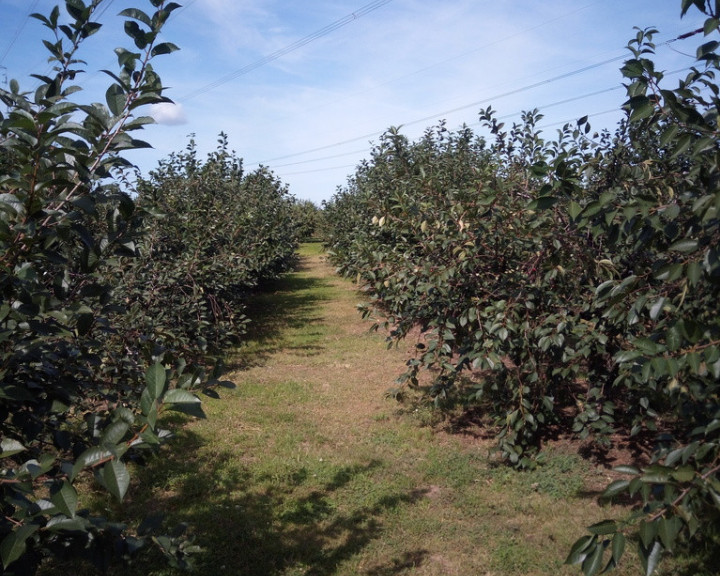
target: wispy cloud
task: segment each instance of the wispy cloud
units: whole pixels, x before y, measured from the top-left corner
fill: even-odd
[[[197,3],[202,5],[202,12],[195,11],[197,16],[212,23],[206,30],[212,43],[223,49],[223,54],[217,55],[222,58],[228,57],[233,58],[244,53],[261,53],[268,50],[276,49],[275,42],[269,37],[268,30],[277,27],[277,17],[275,10],[282,9],[272,5],[276,3],[260,0],[201,0]]]
[[[181,104],[167,103],[160,103],[152,106],[151,111],[151,115],[159,125],[175,126],[187,124],[188,120],[184,109]]]
[[[247,169],[256,161],[278,166],[276,172],[298,197],[318,200],[329,197],[369,150],[369,142],[390,126],[404,125],[401,131],[412,139],[443,118],[451,130],[465,123],[477,126],[479,108],[492,105],[508,124],[518,120],[517,112],[547,105],[546,134],[553,136],[555,123],[619,107],[624,99],[623,89],[575,102],[574,97],[620,86],[619,62],[581,74],[572,72],[623,55],[626,42],[634,36],[633,26],[657,25],[664,35],[659,38],[659,68],[673,71],[693,61],[661,46],[662,42],[703,23],[678,19],[680,0],[635,0],[626,3],[619,0],[498,0],[483,2],[476,0],[394,0],[353,22],[243,74],[235,73],[370,4],[370,0],[194,0],[172,17],[162,38],[180,45],[181,51],[154,62],[170,97],[179,104],[153,107],[151,113],[159,125],[149,128],[146,139],[157,148],[132,157],[144,171],[152,169],[158,159],[184,147],[188,133],[193,133],[201,154],[214,148],[218,132],[228,133],[231,146],[245,159]],[[122,23],[107,15],[107,26],[97,38],[107,38],[114,29],[121,35]],[[11,56],[38,59],[40,54],[23,48],[24,33]],[[0,21],[19,11],[6,8],[13,0],[0,0]],[[129,5],[138,0],[116,0],[114,7]],[[111,55],[118,38],[102,52]],[[612,129],[613,115],[601,117]]]

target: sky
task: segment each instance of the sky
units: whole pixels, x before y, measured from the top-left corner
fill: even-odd
[[[174,12],[163,31],[161,41],[175,43],[181,51],[158,57],[153,64],[174,103],[147,110],[158,122],[137,135],[152,144],[154,149],[126,154],[145,174],[171,153],[184,150],[192,134],[202,157],[216,148],[220,132],[226,133],[231,147],[250,171],[262,164],[273,170],[296,198],[319,204],[330,199],[389,127],[398,127],[412,141],[443,119],[452,131],[466,124],[482,135],[477,113],[491,105],[507,125],[519,121],[522,111],[538,108],[545,115],[540,125],[548,139],[565,123],[589,114],[593,129],[613,129],[622,115],[620,108],[625,99],[620,68],[636,28],[657,27],[657,68],[666,72],[669,88],[694,64],[693,54],[703,35],[665,44],[678,36],[703,26],[702,14],[693,9],[681,20],[678,0],[245,0],[177,0],[183,7]],[[29,74],[50,72],[42,39],[50,39],[50,32],[28,14],[32,12],[48,14],[57,0],[0,0],[0,86],[15,78],[26,91],[38,83]],[[100,69],[118,70],[113,48],[132,47],[117,13],[128,6],[152,11],[149,0],[104,0],[98,12],[103,28],[88,40],[79,56],[87,61],[87,73],[78,81],[84,91],[75,100],[102,101],[110,79]]]

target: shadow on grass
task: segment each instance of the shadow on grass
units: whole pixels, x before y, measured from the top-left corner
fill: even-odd
[[[195,574],[202,576],[229,574],[240,576],[275,576],[297,574],[312,576],[329,576],[337,573],[340,565],[356,556],[373,541],[382,538],[384,517],[402,506],[413,504],[427,495],[424,489],[370,496],[352,485],[356,482],[367,483],[367,475],[383,465],[378,461],[339,467],[321,481],[306,467],[300,464],[285,467],[281,473],[254,472],[250,464],[239,463],[236,454],[225,452],[214,455],[212,466],[201,466],[191,458],[174,458],[151,464],[146,473],[165,484],[165,491],[146,502],[135,502],[137,512],[152,513],[153,509],[169,511],[168,525],[187,523],[197,537],[196,541],[204,550],[197,557]],[[403,552],[401,557],[363,568],[356,573],[371,576],[390,576],[406,572],[409,567],[421,565],[428,554],[424,549]],[[149,566],[138,564],[125,574],[155,574]],[[199,446],[200,440],[187,432],[182,445]],[[342,573],[349,573],[346,565]]]
[[[296,271],[285,275],[279,279],[263,283],[260,291],[249,298],[245,312],[250,321],[246,341],[250,343],[249,353],[244,353],[246,349],[242,346],[230,367],[237,369],[263,365],[271,355],[281,350],[287,350],[305,356],[312,356],[324,349],[320,342],[322,334],[322,316],[320,312],[320,303],[328,299],[327,292],[331,287],[331,283],[322,278],[304,275],[309,268],[302,258],[296,267]],[[299,335],[294,338],[287,334],[294,331]]]

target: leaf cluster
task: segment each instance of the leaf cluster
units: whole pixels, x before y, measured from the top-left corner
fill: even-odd
[[[265,167],[243,176],[240,161],[228,152],[224,134],[217,152],[204,163],[197,161],[193,150],[164,162],[149,180],[140,180],[135,198],[124,191],[131,188],[124,151],[149,146],[133,135],[153,120],[139,114],[144,105],[169,102],[152,62],[178,48],[172,43],[157,41],[169,16],[180,5],[162,0],[148,0],[150,12],[131,7],[121,12],[131,48],[116,48],[117,70],[105,72],[111,80],[103,102],[81,102],[75,78],[85,70],[80,55],[84,41],[102,28],[95,18],[102,1],[67,0],[48,15],[33,14],[52,34],[44,43],[53,67],[52,74],[34,76],[40,86],[29,94],[15,80],[0,95],[7,112],[0,114],[0,500],[0,557],[3,573],[32,574],[46,556],[87,558],[103,569],[111,559],[128,558],[147,543],[154,542],[174,566],[188,567],[197,548],[181,534],[164,535],[161,522],[148,522],[133,530],[113,518],[100,517],[83,506],[78,484],[92,482],[121,503],[130,488],[132,468],[158,453],[156,449],[172,434],[163,427],[168,409],[203,418],[199,393],[217,396],[217,388],[231,385],[221,380],[222,352],[244,334],[243,296],[263,280],[280,274],[292,264],[296,237],[287,190]]]
[[[427,390],[440,406],[449,396],[460,397],[486,413],[494,423],[500,452],[514,466],[531,467],[547,433],[572,434],[605,448],[616,433],[654,438],[653,462],[645,468],[626,470],[634,478],[609,486],[607,498],[623,493],[638,502],[637,511],[624,521],[609,521],[590,527],[590,535],[578,541],[568,557],[589,576],[617,565],[625,550],[626,535],[638,531],[638,552],[649,575],[665,553],[702,546],[717,550],[720,387],[720,324],[716,306],[720,298],[720,196],[718,126],[717,41],[705,42],[697,49],[697,65],[676,88],[668,89],[652,60],[654,30],[640,30],[628,46],[631,56],[622,68],[628,94],[627,118],[614,133],[594,133],[585,118],[562,128],[553,140],[545,140],[536,127],[540,114],[532,110],[510,128],[498,122],[491,108],[480,113],[490,143],[465,128],[451,134],[441,124],[413,143],[391,128],[349,182],[326,206],[327,246],[340,272],[357,279],[369,298],[362,311],[388,328],[390,344],[419,328],[423,337],[402,381],[418,387],[420,370],[428,369],[434,381]],[[683,2],[683,12],[694,6],[706,12],[705,35],[717,33],[718,15],[711,3]]]
[[[191,140],[184,152],[173,154],[153,171],[148,180],[141,180],[136,205],[149,214],[162,215],[145,219],[138,256],[129,260],[122,274],[113,279],[116,285],[116,297],[126,303],[120,322],[125,322],[144,333],[151,334],[165,346],[181,349],[188,358],[220,354],[230,346],[241,343],[248,320],[243,314],[245,298],[262,283],[288,271],[294,262],[298,233],[295,217],[295,200],[288,195],[287,188],[266,168],[262,167],[250,173],[244,174],[241,160],[228,150],[227,137],[221,133],[217,148],[204,162],[198,158],[195,141]]]

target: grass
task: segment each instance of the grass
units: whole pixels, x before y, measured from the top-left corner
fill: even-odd
[[[128,505],[131,518],[163,511],[168,526],[186,525],[203,551],[195,556],[196,574],[260,576],[522,575],[527,576],[580,574],[579,570],[562,564],[573,541],[584,533],[584,527],[605,517],[623,514],[621,509],[601,508],[585,484],[602,480],[603,473],[567,450],[549,451],[546,464],[532,472],[517,472],[498,465],[489,455],[493,444],[467,436],[454,435],[428,425],[428,414],[402,408],[385,394],[403,368],[409,351],[402,347],[388,349],[381,334],[371,333],[355,309],[360,299],[352,284],[334,276],[316,244],[302,247],[300,268],[256,298],[250,309],[253,325],[252,341],[234,356],[231,378],[238,387],[220,400],[205,399],[206,420],[188,422],[163,456],[138,472],[141,482]],[[112,568],[110,574],[168,576],[178,573],[156,554],[149,554],[128,567]],[[622,576],[640,572],[632,557],[615,574]],[[110,501],[98,501],[97,505],[112,508]]]

